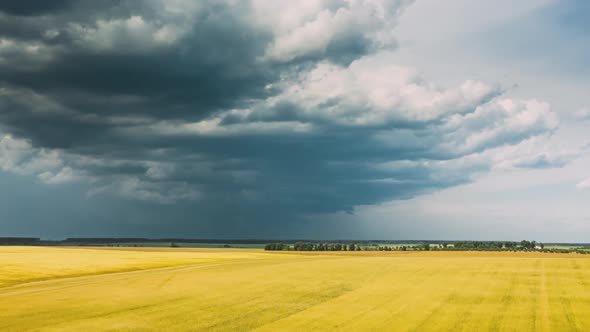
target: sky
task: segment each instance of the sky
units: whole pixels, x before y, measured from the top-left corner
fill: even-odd
[[[129,237],[242,238],[508,240],[532,239],[547,242],[590,242],[590,99],[587,94],[590,83],[590,4],[583,0],[477,0],[321,0],[289,1],[263,0],[27,1],[0,1],[0,236],[34,236],[53,239],[88,236]]]

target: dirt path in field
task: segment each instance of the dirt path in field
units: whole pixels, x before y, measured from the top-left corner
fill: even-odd
[[[58,276],[53,278],[38,280],[26,281],[16,284],[0,287],[0,295],[6,295],[27,294],[46,291],[49,288],[52,290],[69,288],[81,285],[88,285],[102,282],[102,278],[106,276],[114,277],[127,278],[145,273],[166,273],[176,271],[192,270],[210,268],[230,265],[249,264],[254,264],[257,262],[276,262],[283,263],[296,262],[311,259],[307,257],[301,258],[292,258],[287,261],[277,258],[247,259],[234,259],[225,262],[207,263],[194,263],[161,267],[142,268],[126,270],[108,271],[78,275]],[[58,287],[49,287],[56,282],[65,282],[68,284]]]

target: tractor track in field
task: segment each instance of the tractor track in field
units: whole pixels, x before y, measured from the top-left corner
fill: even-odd
[[[59,290],[75,287],[83,284],[86,285],[100,283],[102,282],[101,278],[108,276],[124,278],[139,274],[189,270],[194,269],[201,269],[232,265],[249,264],[253,264],[259,262],[272,262],[276,261],[280,264],[284,264],[293,263],[297,261],[310,260],[307,256],[306,258],[292,259],[288,261],[282,261],[278,258],[246,259],[238,259],[217,263],[196,263],[159,267],[148,268],[118,271],[107,271],[94,274],[88,274],[58,277],[47,279],[28,281],[3,287],[0,287],[0,298],[5,295],[26,294]],[[68,282],[68,284],[56,287],[37,289],[36,286],[50,285],[59,282]]]

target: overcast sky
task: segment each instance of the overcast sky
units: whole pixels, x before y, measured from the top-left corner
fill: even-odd
[[[533,239],[548,242],[590,242],[590,22],[590,4],[584,0],[480,0],[324,0],[288,1],[264,0],[28,1],[0,1],[0,236],[36,236],[47,238],[86,236],[227,238],[464,239],[501,240]]]

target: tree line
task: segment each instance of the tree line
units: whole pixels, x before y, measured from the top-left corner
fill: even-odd
[[[454,248],[459,249],[475,250],[479,249],[488,250],[497,250],[501,249],[514,250],[544,250],[544,244],[533,241],[523,240],[519,242],[505,241],[462,241],[454,243]]]
[[[270,243],[265,245],[265,250],[284,250],[307,251],[361,251],[361,246],[357,244],[353,243],[349,244],[341,243],[335,243],[313,242],[297,242],[291,247],[290,245],[282,243]]]
[[[433,243],[426,242],[419,244],[390,246],[382,244],[368,243],[347,243],[342,241],[336,242],[325,242],[321,241],[315,242],[305,241],[301,241],[293,243],[269,243],[265,245],[264,249],[274,251],[285,251],[289,250],[298,251],[396,251],[537,251],[553,253],[577,253],[586,254],[590,252],[587,248],[545,248],[545,244],[535,241],[523,240],[519,242],[511,241],[465,241]]]

